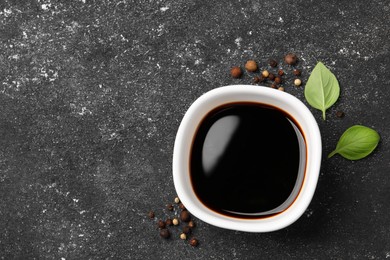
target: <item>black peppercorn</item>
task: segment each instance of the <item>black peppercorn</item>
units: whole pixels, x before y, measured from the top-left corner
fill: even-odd
[[[294,68],[293,73],[295,76],[300,76],[301,75],[301,71],[299,69],[295,69]]]
[[[165,222],[167,226],[172,226],[173,224],[173,223],[172,219],[168,218]]]
[[[170,237],[170,233],[168,229],[161,229],[160,232],[160,236],[163,238],[168,239]]]
[[[272,67],[276,67],[277,66],[277,62],[275,60],[271,59],[269,61],[269,65]]]
[[[281,82],[282,81],[280,76],[276,76],[274,80],[275,84],[280,84]]]
[[[191,228],[189,226],[185,226],[184,228],[183,226],[183,233],[188,234],[192,233],[191,232]]]
[[[233,78],[240,78],[242,74],[242,72],[241,68],[236,66],[236,67],[231,68],[230,73]]]
[[[158,226],[160,229],[164,229],[166,227],[166,223],[164,221],[160,220],[158,222]]]
[[[270,80],[274,80],[275,79],[275,75],[273,73],[269,73],[268,79],[269,77]]]
[[[167,204],[167,208],[169,211],[173,211],[174,208],[172,204]]]
[[[336,117],[341,118],[343,118],[345,116],[344,112],[340,111],[337,111],[336,113]]]
[[[265,81],[265,77],[263,77],[262,74],[259,78],[259,82],[264,82]]]
[[[148,214],[148,217],[152,219],[155,217],[155,213],[152,211],[151,210]]]
[[[180,217],[181,221],[185,222],[189,222],[191,218],[191,217],[190,213],[186,210],[184,210],[180,213]]]
[[[199,243],[197,239],[196,238],[192,238],[189,242],[191,246],[195,247],[198,246]]]
[[[292,53],[288,53],[285,57],[285,62],[289,65],[295,65],[297,63],[297,59],[298,59],[296,55]]]

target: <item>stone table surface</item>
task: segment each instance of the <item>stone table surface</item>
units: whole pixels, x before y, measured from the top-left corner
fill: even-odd
[[[179,1],[3,0],[0,4],[0,199],[0,259],[383,259],[390,258],[390,157],[389,140],[390,118],[390,2],[385,0],[265,1]],[[172,176],[172,154],[176,131],[185,112],[195,99],[208,90],[230,84],[252,84],[253,74],[245,72],[242,78],[234,79],[229,76],[230,67],[243,64],[249,59],[256,59],[261,69],[267,68],[267,60],[274,57],[287,72],[284,89],[307,104],[303,94],[304,86],[297,88],[292,85],[291,68],[282,63],[283,57],[289,51],[297,54],[304,84],[318,61],[322,61],[338,78],[342,90],[338,102],[328,110],[326,122],[322,120],[320,111],[310,107],[320,127],[323,144],[323,160],[317,189],[309,208],[299,220],[287,228],[272,233],[247,233],[220,229],[198,220],[193,233],[201,243],[195,248],[178,238],[179,230],[172,227],[172,239],[166,240],[159,237],[155,221],[175,214],[164,209],[176,196]],[[338,156],[328,159],[327,155],[335,146],[340,136],[349,126],[360,124],[374,128],[381,136],[381,142],[372,155],[359,161],[350,161]],[[147,212],[155,210],[156,219],[148,219]],[[345,118],[336,118],[335,111],[344,111]]]

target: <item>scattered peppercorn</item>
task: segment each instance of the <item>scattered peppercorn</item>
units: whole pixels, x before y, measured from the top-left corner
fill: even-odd
[[[181,233],[180,235],[180,239],[185,240],[187,239],[187,237],[185,233]]]
[[[336,117],[341,118],[343,118],[345,115],[345,113],[341,111],[337,111],[336,113]]]
[[[256,83],[259,83],[260,82],[260,78],[261,77],[255,76],[253,80],[255,84]]]
[[[161,229],[160,232],[160,236],[166,239],[168,239],[170,237],[170,233],[168,229]]]
[[[160,220],[158,222],[158,226],[160,229],[164,229],[166,227],[166,223],[164,221]]]
[[[254,72],[256,71],[258,67],[257,68],[257,63],[253,60],[248,60],[245,65],[245,69],[250,72]]]
[[[184,210],[180,213],[180,217],[181,221],[185,222],[189,222],[191,218],[191,217],[190,213],[186,210]]]
[[[264,82],[266,78],[262,75],[260,75],[259,79],[261,80],[258,82]]]
[[[301,75],[301,71],[299,69],[295,69],[294,68],[293,73],[295,76],[300,76]]]
[[[192,238],[189,242],[190,245],[194,247],[198,246],[199,243],[197,239],[196,238]]]
[[[165,222],[167,226],[172,226],[173,224],[172,219],[168,218]]]
[[[232,67],[230,71],[231,76],[234,78],[240,78],[242,74],[242,71],[240,67],[234,66],[236,67]]]
[[[193,228],[197,225],[195,223],[193,220],[189,221],[188,226],[188,227]]]
[[[300,86],[302,83],[303,82],[299,79],[295,79],[294,81],[294,85],[296,86]]]
[[[266,70],[265,69],[262,73],[262,75],[265,79],[266,78],[269,76],[269,72]]]
[[[275,75],[273,73],[269,73],[268,79],[269,77],[270,80],[274,80],[275,79]]]
[[[186,209],[183,203],[181,203],[180,202],[179,207],[181,210],[185,210]]]
[[[277,65],[277,63],[274,59],[270,59],[269,61],[269,65],[272,67],[276,67]]]
[[[152,219],[155,217],[155,213],[152,211],[151,210],[148,214],[148,217]]]
[[[282,80],[280,76],[276,76],[274,80],[275,84],[280,84]]]
[[[292,53],[288,53],[285,57],[284,59],[287,64],[290,65],[295,65],[297,63],[297,59],[298,59],[296,55]]]
[[[284,71],[281,69],[278,70],[278,75],[281,76],[285,75],[284,74]]]
[[[182,209],[180,213],[180,218],[176,217],[172,219],[168,218],[164,221],[160,219],[157,221],[157,225],[159,229],[159,233],[162,238],[168,239],[168,238],[172,237],[172,235],[168,228],[168,226],[170,226],[174,225],[180,227],[180,222],[188,222],[188,224],[186,225],[182,225],[185,227],[182,227],[182,231],[179,235],[180,239],[187,240],[192,231],[192,228],[195,227],[195,223],[191,220],[191,215],[180,201],[178,197],[176,197],[174,201],[178,204],[181,209]],[[194,247],[198,245],[198,240],[194,239],[192,239],[193,241],[189,243]],[[151,218],[155,218],[155,214],[152,210],[147,215]],[[172,204],[167,204],[167,209],[172,210],[175,208]]]
[[[277,85],[276,84],[272,84],[271,87],[271,88],[275,88],[273,89],[277,88]]]
[[[284,87],[279,87],[278,90],[283,91],[284,91]]]
[[[183,226],[183,233],[188,234],[192,233],[191,232],[191,228],[189,226],[185,226],[184,228]]]

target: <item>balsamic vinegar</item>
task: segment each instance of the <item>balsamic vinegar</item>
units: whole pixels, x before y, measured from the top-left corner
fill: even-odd
[[[235,217],[248,218],[264,217],[264,212],[271,211],[284,203],[292,193],[297,181],[300,161],[300,149],[296,129],[300,129],[288,114],[276,108],[256,103],[233,103],[221,106],[207,114],[198,127],[191,150],[190,171],[192,186],[200,201],[212,210],[222,214]]]

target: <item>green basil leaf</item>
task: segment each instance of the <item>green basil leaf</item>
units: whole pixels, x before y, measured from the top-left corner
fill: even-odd
[[[338,98],[340,93],[340,89],[339,84],[335,76],[322,62],[318,62],[311,74],[306,84],[304,92],[305,97],[308,103],[313,107],[322,111],[323,113],[323,118],[325,121],[325,111],[330,107],[336,102]]]
[[[337,153],[347,159],[352,160],[356,160],[361,159],[367,156],[375,149],[379,142],[380,138],[379,134],[374,130],[368,127],[363,126],[359,125],[355,125],[347,129],[340,138],[338,142],[335,150],[328,155],[328,159]]]

